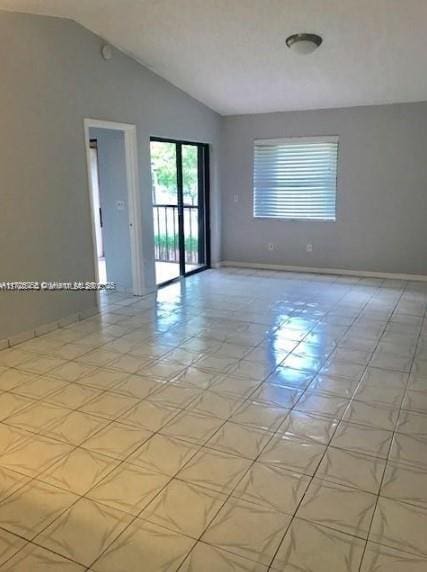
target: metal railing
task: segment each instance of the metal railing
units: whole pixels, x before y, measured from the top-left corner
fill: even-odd
[[[160,205],[154,204],[153,209],[154,233],[155,260],[165,262],[179,262],[179,238],[178,205]],[[184,232],[185,263],[199,264],[199,230],[198,226],[199,206],[183,205]]]

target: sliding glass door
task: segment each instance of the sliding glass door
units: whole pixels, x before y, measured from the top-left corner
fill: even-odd
[[[208,207],[209,153],[208,145],[153,138],[151,142],[151,158],[153,189],[153,211],[156,276],[156,284],[163,284],[182,276],[205,269],[209,266],[209,211]]]

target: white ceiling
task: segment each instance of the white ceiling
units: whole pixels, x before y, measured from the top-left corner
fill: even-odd
[[[177,86],[222,114],[254,113],[295,109],[306,109],[427,100],[427,55],[425,31],[427,24],[427,0],[0,0],[0,8],[13,11],[21,11],[72,18],[131,55]],[[323,36],[324,44],[312,55],[300,57],[284,46],[285,38],[295,32],[315,32]]]

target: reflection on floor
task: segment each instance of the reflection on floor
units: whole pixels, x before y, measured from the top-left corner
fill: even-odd
[[[0,514],[0,571],[32,571],[107,572],[209,571],[420,572],[427,570],[427,327],[425,319],[427,284],[394,280],[365,279],[227,269],[203,272],[142,299],[111,293],[102,298],[102,314],[0,352],[0,461],[1,489]]]
[[[155,261],[156,277],[156,284],[158,285],[171,280],[178,277],[180,273],[179,267],[179,263]],[[199,265],[190,264],[186,264],[186,271],[189,272],[198,268]]]

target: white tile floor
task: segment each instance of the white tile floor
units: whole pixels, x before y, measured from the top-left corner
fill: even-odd
[[[0,353],[0,571],[183,572],[273,571],[292,572],[423,572],[427,571],[427,325],[425,320],[427,285],[422,283],[227,269],[199,274],[145,299],[111,294],[102,299],[102,314]]]
[[[156,284],[159,285],[163,284],[163,283],[176,278],[179,277],[180,273],[179,263],[175,263],[167,262],[156,261],[155,266]]]
[[[176,278],[180,275],[179,263],[169,262],[156,261],[155,264],[156,280],[156,284],[159,285]],[[190,272],[200,267],[200,265],[186,263],[186,272]]]
[[[166,262],[156,261],[155,265],[156,280],[157,286],[176,278],[180,275],[179,263]],[[99,282],[103,283],[107,283],[107,275],[106,262],[105,258],[99,258],[98,261]],[[200,267],[199,265],[190,264],[186,263],[186,272],[190,272]]]

